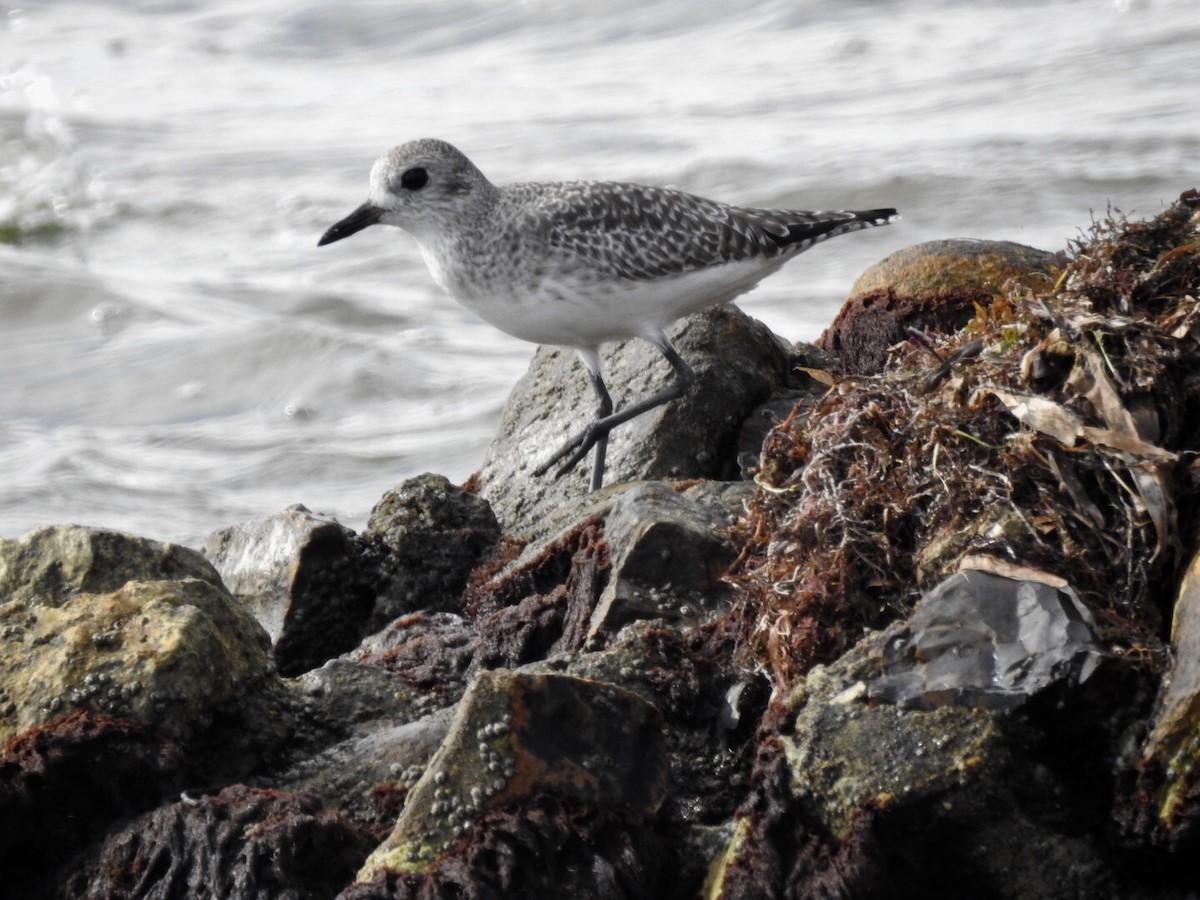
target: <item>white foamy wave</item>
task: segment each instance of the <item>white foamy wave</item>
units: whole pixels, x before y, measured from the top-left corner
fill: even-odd
[[[78,143],[64,112],[64,104],[49,76],[40,72],[36,63],[26,62],[0,75],[0,144],[5,150],[0,156],[0,242],[13,243],[29,238],[47,237],[65,230],[86,230],[111,213],[102,182],[95,177],[81,155]]]

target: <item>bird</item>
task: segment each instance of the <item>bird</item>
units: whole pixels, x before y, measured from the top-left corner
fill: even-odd
[[[540,478],[557,465],[556,479],[570,471],[594,448],[590,490],[603,486],[608,438],[615,427],[685,394],[697,376],[668,339],[665,328],[685,315],[733,300],[812,245],[841,234],[890,223],[899,217],[895,208],[848,211],[782,210],[729,205],[671,188],[612,181],[523,182],[494,185],[466,155],[444,140],[425,138],[400,144],[381,156],[370,169],[368,199],[322,233],[318,247],[337,242],[377,223],[398,227],[415,239],[433,280],[465,307],[501,331],[528,342],[574,348],[586,370],[598,404],[594,418],[533,471]],[[599,346],[634,336],[654,346],[672,368],[672,381],[653,394],[615,411],[602,371]]]

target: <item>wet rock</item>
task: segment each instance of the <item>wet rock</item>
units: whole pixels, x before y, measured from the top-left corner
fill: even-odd
[[[57,895],[64,900],[108,900],[115,897],[172,897],[199,896],[253,898],[260,900],[317,900],[330,897],[347,883],[370,849],[369,837],[337,813],[325,808],[314,794],[292,794],[233,786],[215,795],[183,800],[143,815],[106,839],[97,851],[90,854]]]
[[[37,606],[21,600],[0,604],[0,690],[5,698],[0,708],[0,741],[76,708],[151,723],[166,737],[177,740],[205,737],[219,711],[248,706],[269,682],[266,635],[224,589],[204,580],[188,579],[180,581],[130,582],[112,593],[75,595],[52,606]]]
[[[659,620],[642,620],[625,627],[604,651],[582,653],[561,664],[564,673],[628,689],[654,705],[662,716],[662,739],[670,775],[667,797],[658,816],[659,831],[677,851],[679,896],[696,896],[710,862],[719,855],[713,845],[714,833],[726,833],[749,788],[757,728],[771,690],[765,678],[738,670],[733,661],[704,640],[704,629],[681,632]],[[547,671],[557,661],[549,661],[541,666],[528,666],[527,671]]]
[[[477,495],[449,483],[442,475],[425,474],[407,481],[384,496],[374,508],[360,542],[364,557],[371,568],[376,600],[369,630],[375,632],[400,615],[420,611],[454,611],[470,572],[500,539],[500,528],[488,503]]]
[[[1090,613],[1066,582],[1044,573],[1028,572],[1024,578],[1014,578],[977,570],[966,570],[949,577],[924,595],[906,622],[891,628],[883,650],[882,675],[871,683],[868,694],[873,699],[925,708],[951,704],[975,708],[1003,709],[1016,707],[1056,681],[1082,682],[1093,672],[1101,654]]]
[[[410,790],[404,810],[389,838],[372,853],[357,878],[368,883],[387,870],[420,872],[448,851],[485,812],[531,800],[543,792],[607,809],[625,808],[648,815],[660,806],[667,786],[659,716],[654,706],[619,688],[561,675],[524,675],[504,670],[479,673],[458,708],[448,735],[419,782]]]
[[[352,532],[331,519],[314,514],[299,504],[277,514],[239,524],[214,533],[206,542],[205,552],[230,590],[256,618],[272,639],[277,668],[283,675],[298,675],[356,646],[365,630],[375,600],[362,575]]]
[[[75,711],[20,734],[0,751],[0,865],[4,870],[5,897],[42,897],[52,894],[58,870],[77,851],[120,819],[151,809],[185,783],[183,753],[147,724]]]
[[[127,581],[177,580],[195,578],[220,586],[221,580],[216,570],[197,552],[181,545],[160,542],[104,530],[73,525],[60,525],[39,529],[17,540],[0,540],[0,599],[10,602],[17,601],[39,606],[54,606],[74,594],[111,592],[123,587]]]
[[[589,632],[595,641],[639,617],[665,617],[685,626],[720,610],[728,599],[719,579],[736,554],[723,531],[733,525],[753,487],[739,482],[701,482],[685,487],[659,482],[631,482],[584,497],[587,502],[568,501],[552,522],[566,527],[530,541],[517,558],[471,588],[465,598],[466,607],[478,617],[481,638],[479,666],[518,666],[546,656],[580,649]],[[609,557],[609,548],[616,547],[622,555],[619,574]],[[573,519],[581,508],[588,515]]]
[[[960,239],[924,242],[896,252],[863,273],[851,288],[850,296],[829,328],[818,338],[817,346],[839,358],[847,371],[854,374],[876,374],[885,367],[889,347],[908,338],[908,328],[948,333],[958,331],[973,317],[975,304],[986,305],[1001,294],[1008,282],[1045,290],[1053,284],[1063,263],[1053,254],[1013,242]]]
[[[442,691],[423,691],[388,670],[342,657],[289,682],[285,704],[294,710],[295,724],[285,747],[272,761],[269,771],[260,771],[253,780],[254,786],[286,791],[317,793],[329,807],[339,810],[381,840],[393,826],[409,787],[415,782],[447,730],[453,697]]]
[[[805,682],[803,691],[790,699],[796,706],[791,735],[783,738],[796,797],[808,798],[823,826],[833,835],[844,838],[854,830],[863,805],[869,801],[883,805],[908,801],[914,789],[929,798],[957,787],[995,766],[1002,751],[999,726],[993,718],[970,711],[944,707],[933,711],[897,714],[895,707],[864,705],[864,680],[874,667],[863,657],[861,646],[830,668],[816,667]],[[878,635],[869,643],[882,650]]]
[[[608,485],[639,479],[736,477],[736,442],[743,421],[785,381],[787,362],[785,347],[766,327],[728,305],[693,315],[668,331],[677,348],[697,373],[697,381],[685,395],[616,429],[610,439],[606,479]],[[501,422],[500,433],[488,451],[481,474],[482,491],[507,530],[520,533],[533,528],[567,498],[586,493],[591,465],[590,457],[561,479],[531,476],[534,469],[595,415],[596,401],[587,376],[573,351],[541,348],[510,397]],[[603,356],[606,380],[617,409],[660,390],[670,379],[670,368],[653,347],[638,339],[607,349]]]
[[[588,642],[595,645],[617,632],[622,625],[639,618],[664,618],[694,622],[723,610],[732,595],[720,579],[738,554],[723,531],[734,523],[730,508],[711,503],[706,506],[686,498],[663,482],[646,482],[634,486],[618,498],[605,522],[605,536],[613,550],[612,569],[589,625]],[[742,496],[750,496],[748,487]]]
[[[582,647],[587,631],[587,624],[604,585],[610,565],[608,549],[598,517],[580,520],[549,540],[529,544],[516,560],[475,584],[464,594],[464,607],[477,623],[480,637],[472,671],[482,668],[512,667],[539,660],[546,656],[576,651]]]

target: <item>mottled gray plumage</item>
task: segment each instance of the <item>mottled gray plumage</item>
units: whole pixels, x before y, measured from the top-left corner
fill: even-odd
[[[671,189],[613,182],[524,183],[494,186],[459,150],[441,140],[425,139],[395,147],[372,167],[369,200],[322,235],[320,245],[331,243],[377,222],[401,227],[415,237],[434,279],[464,305],[501,330],[525,340],[574,347],[586,365],[601,405],[596,419],[538,470],[539,475],[566,456],[559,475],[573,467],[594,445],[597,450],[591,486],[601,485],[607,436],[614,427],[683,393],[695,376],[668,341],[663,330],[674,320],[697,310],[732,300],[817,241],[894,220],[894,208],[863,211],[798,211],[736,207]],[[657,346],[677,373],[674,381],[654,395],[614,414],[602,377],[597,349],[602,342],[640,336]]]

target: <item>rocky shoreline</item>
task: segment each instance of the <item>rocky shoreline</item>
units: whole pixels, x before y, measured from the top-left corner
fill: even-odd
[[[425,474],[387,492],[361,535],[299,506],[218,532],[201,551],[72,525],[0,542],[0,862],[16,898],[805,897],[1194,898],[1200,788],[1200,603],[1196,503],[1200,482],[1200,203],[1193,191],[1150,222],[1100,222],[1067,258],[1004,242],[945,241],[904,250],[865,273],[819,345],[790,346],[732,306],[679,323],[671,337],[698,374],[694,390],[613,434],[607,489],[588,495],[582,469],[558,481],[532,478],[528,448],[547,447],[589,413],[591,392],[571,355],[542,348],[515,389],[481,471],[462,487]],[[652,350],[631,341],[605,354],[612,385],[641,394],[667,372]]]

